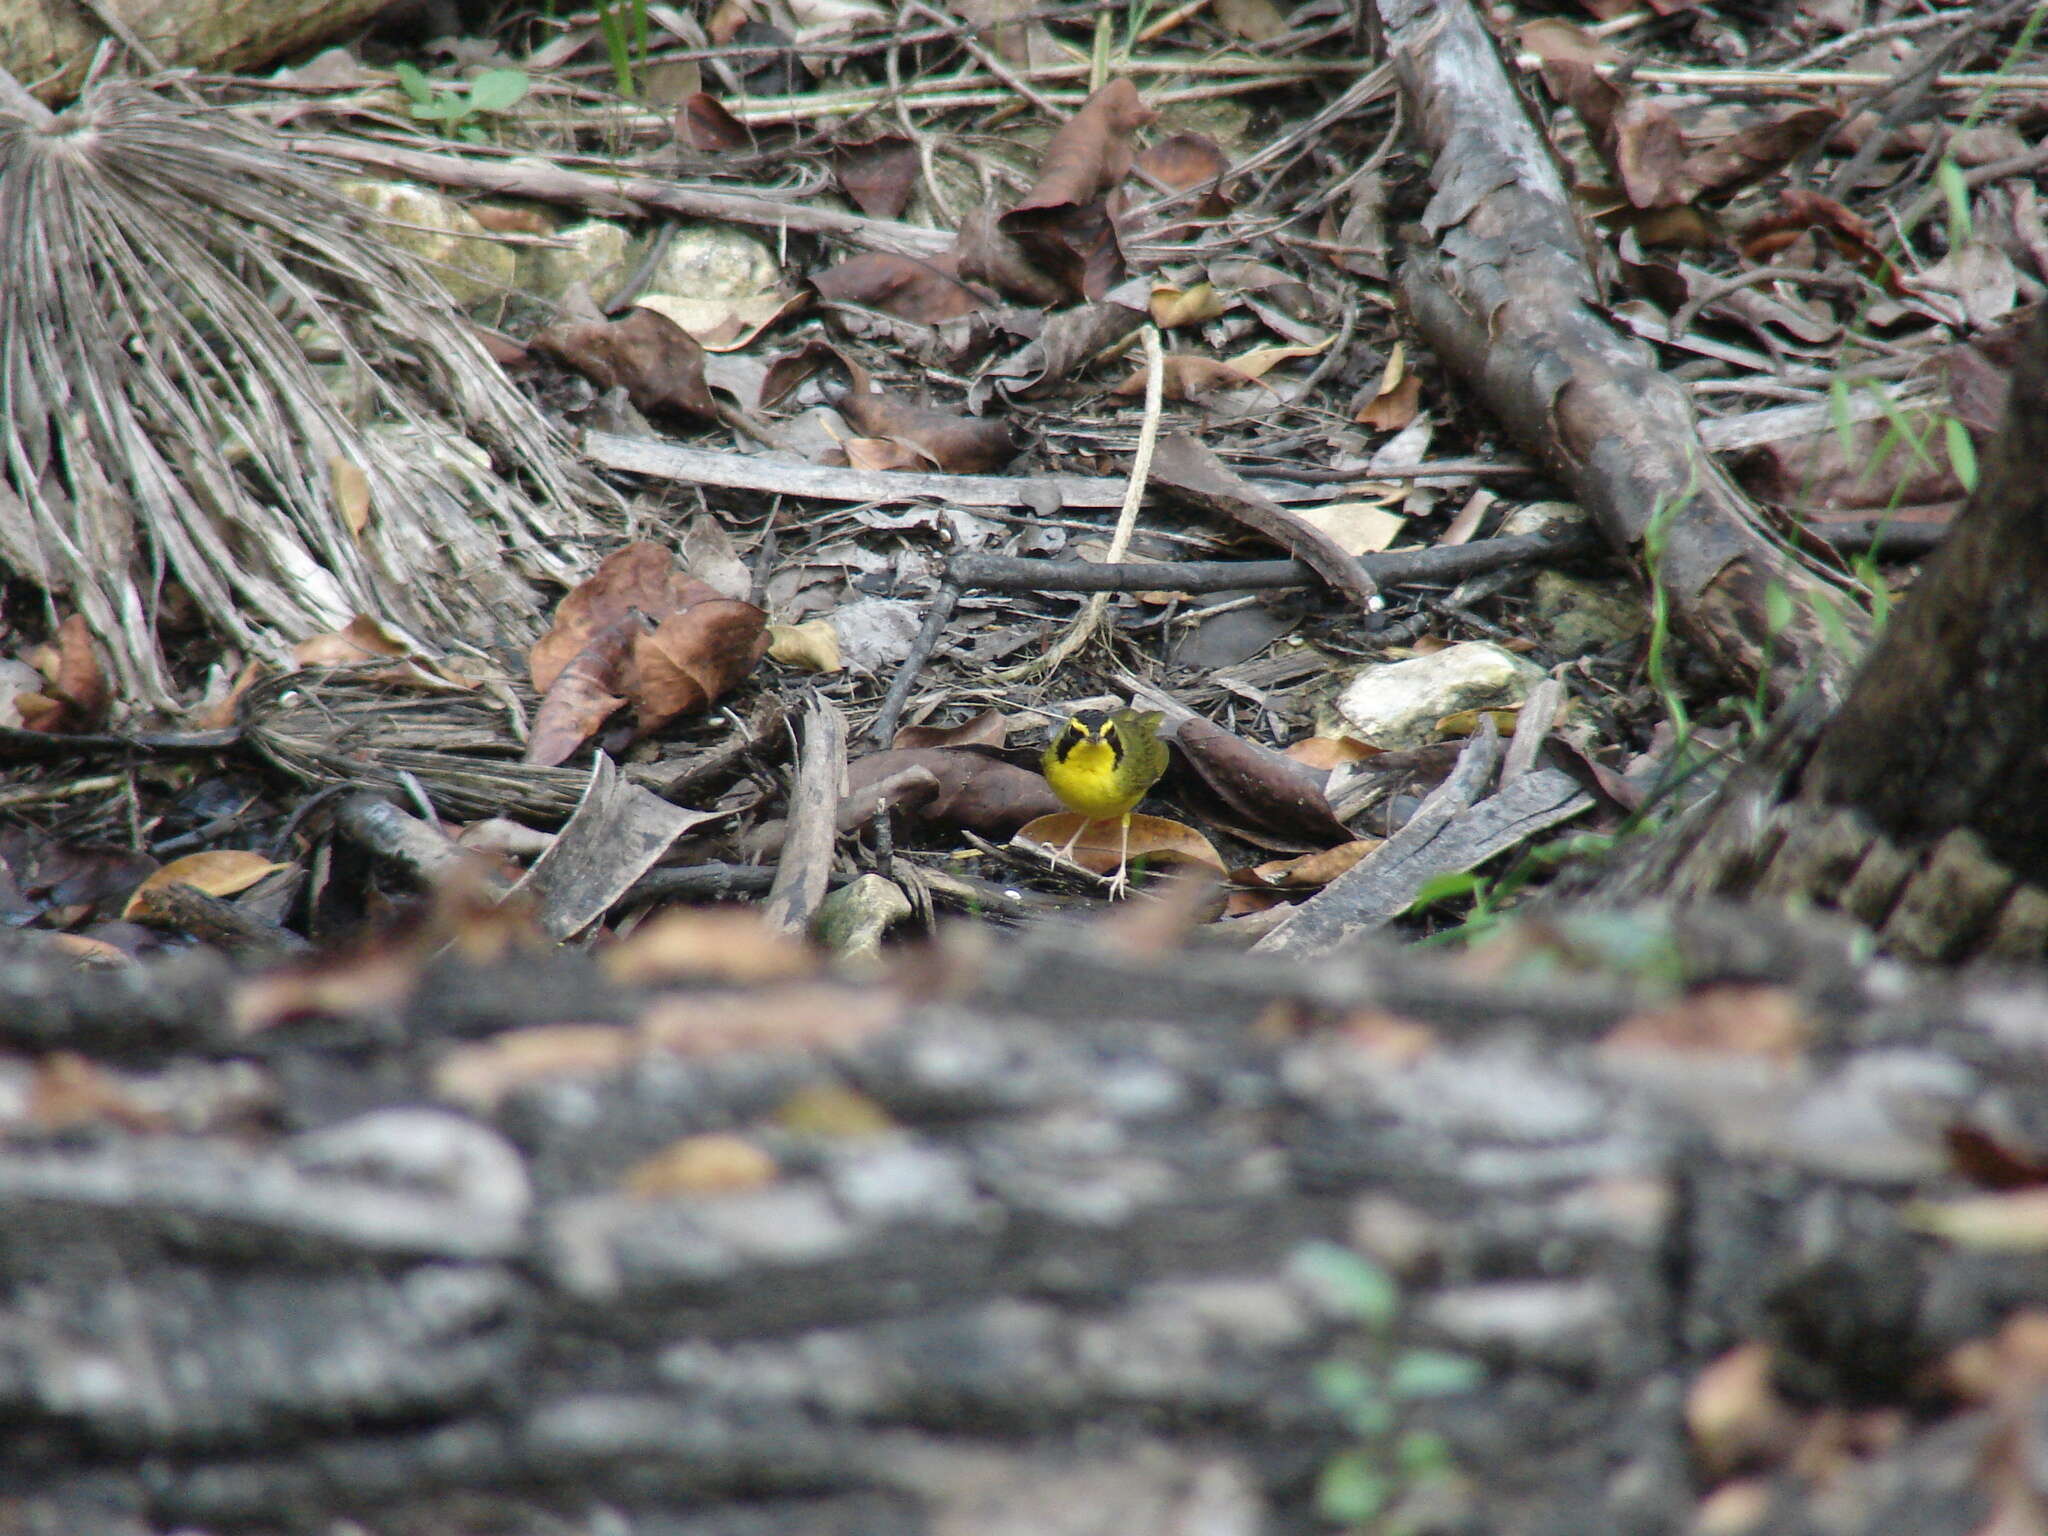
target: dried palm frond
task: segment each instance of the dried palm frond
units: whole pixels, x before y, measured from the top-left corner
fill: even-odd
[[[525,645],[544,607],[527,578],[574,579],[577,550],[605,493],[569,468],[545,422],[511,387],[439,289],[329,185],[329,171],[225,113],[171,103],[130,85],[104,84],[54,121],[0,104],[0,559],[86,616],[126,700],[163,707],[175,702],[153,621],[168,579],[186,589],[221,636],[274,659],[292,642],[369,612],[431,644]],[[360,428],[329,392],[301,337],[337,351],[369,405]],[[336,486],[355,477],[367,481],[369,516]]]

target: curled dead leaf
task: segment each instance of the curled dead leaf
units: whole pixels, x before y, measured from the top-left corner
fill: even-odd
[[[632,641],[636,675],[633,696],[642,733],[651,732],[682,715],[701,712],[749,676],[768,648],[765,612],[749,603],[723,597],[701,601],[665,619],[651,632],[641,632]]]
[[[849,425],[867,436],[905,442],[929,457],[938,468],[950,473],[989,473],[1006,466],[1019,450],[1013,426],[1006,420],[972,417],[923,407],[881,390],[853,390],[831,401]]]
[[[1037,845],[1055,850],[1064,849],[1070,836],[1080,832],[1068,856],[1094,874],[1112,874],[1117,868],[1127,846],[1119,820],[1093,820],[1065,810],[1031,820],[1018,830],[1011,842],[1022,847]],[[1128,858],[1133,865],[1143,860],[1203,866],[1222,874],[1226,867],[1221,855],[1203,834],[1185,824],[1163,817],[1135,814],[1129,819]]]
[[[872,799],[883,785],[892,783],[891,804],[902,804],[923,822],[967,829],[995,839],[1008,838],[1027,823],[1055,811],[1061,803],[1040,774],[983,751],[935,746],[881,751],[852,761],[848,768],[849,791],[843,803],[850,809],[862,809],[864,799]],[[915,770],[929,775],[936,787],[913,791]]]
[[[275,863],[255,852],[235,850],[216,850],[186,855],[158,868],[138,885],[121,913],[125,921],[146,921],[152,908],[152,898],[167,886],[186,884],[213,896],[224,897],[246,890],[274,872],[291,866]]]
[[[842,670],[843,661],[837,633],[827,620],[815,619],[798,625],[768,625],[766,631],[768,642],[767,656],[772,660],[816,673],[830,673]]]
[[[623,386],[636,409],[651,413],[672,413],[701,418],[716,418],[717,408],[704,377],[704,353],[701,345],[675,322],[649,308],[635,307],[617,321],[557,324],[539,331],[530,342],[531,349],[583,375],[603,389]]]

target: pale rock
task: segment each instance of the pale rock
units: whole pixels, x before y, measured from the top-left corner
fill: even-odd
[[[496,240],[473,215],[455,201],[423,187],[403,183],[352,181],[339,184],[339,191],[383,221],[377,231],[384,240],[420,259],[458,307],[500,297],[515,284],[517,262],[512,248]]]
[[[781,272],[770,249],[751,236],[723,225],[686,226],[676,237],[646,286],[649,292],[695,298],[741,299],[776,291],[780,286]]]
[[[1489,642],[1467,642],[1415,659],[1367,667],[1347,686],[1336,708],[1354,734],[1383,749],[1417,746],[1435,739],[1437,721],[1465,710],[1517,707],[1545,673],[1542,669]]]
[[[1637,639],[1649,625],[1643,605],[1632,592],[1618,593],[1612,584],[1596,584],[1546,570],[1538,575],[1532,589],[1536,619],[1550,648],[1558,657],[1571,658],[1610,650]]]
[[[590,220],[558,230],[551,245],[528,248],[520,258],[520,284],[529,292],[558,302],[573,284],[581,282],[592,294],[607,295],[627,277],[631,238],[623,227],[606,221]]]

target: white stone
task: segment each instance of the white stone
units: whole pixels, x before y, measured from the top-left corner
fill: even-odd
[[[1437,721],[1465,710],[1516,707],[1545,675],[1542,669],[1490,642],[1468,642],[1410,660],[1367,667],[1346,687],[1336,706],[1350,730],[1372,744],[1387,749],[1417,746],[1435,739]]]

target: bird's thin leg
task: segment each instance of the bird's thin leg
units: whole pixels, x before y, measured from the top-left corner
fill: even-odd
[[[1130,813],[1126,812],[1121,819],[1121,836],[1119,864],[1115,875],[1112,880],[1109,895],[1112,900],[1125,894],[1128,889],[1127,867],[1128,859],[1128,840],[1130,821]]]
[[[1083,817],[1077,824],[1075,831],[1069,838],[1064,846],[1057,850],[1054,858],[1071,863],[1075,862],[1072,858],[1072,850],[1083,835],[1094,822]],[[1045,845],[1050,849],[1050,844]]]

